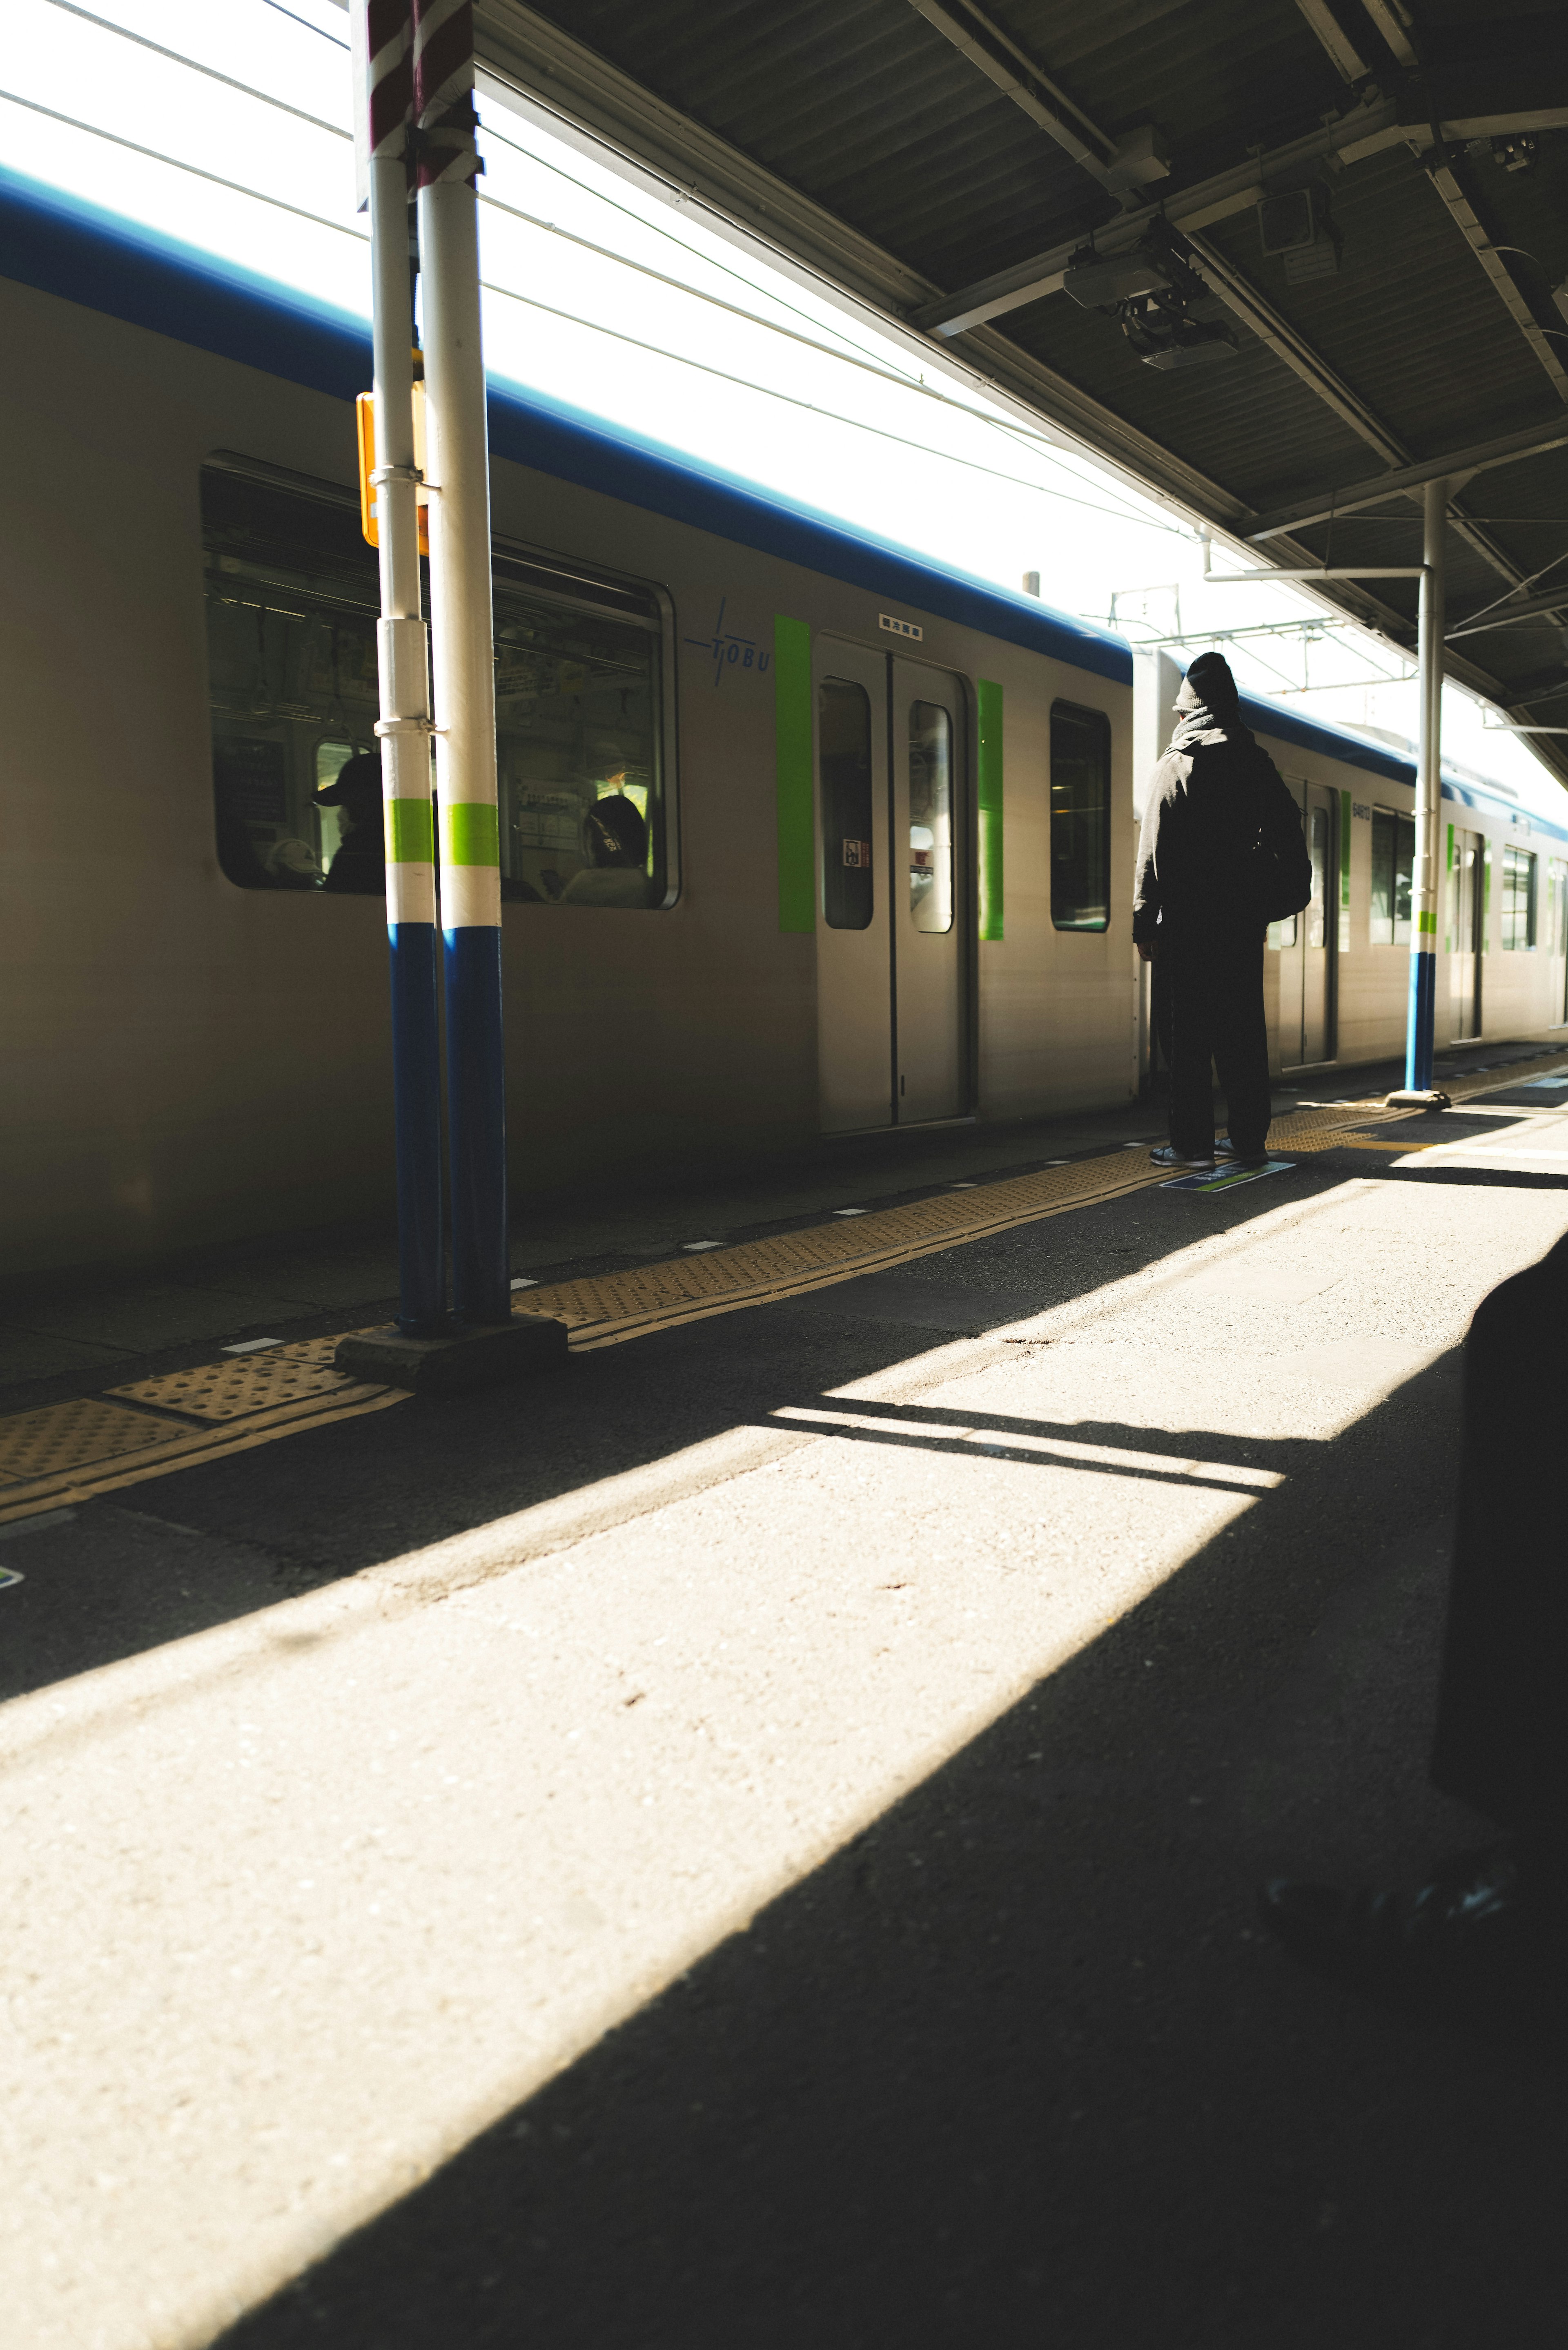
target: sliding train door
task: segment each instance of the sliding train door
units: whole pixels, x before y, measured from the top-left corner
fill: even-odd
[[[822,1129],[849,1131],[892,1124],[887,657],[850,644],[819,639],[815,654],[818,878],[817,932],[818,1058]]]
[[[819,639],[814,655],[816,789],[818,1066],[822,1129],[845,1132],[961,1116],[965,1108],[966,946],[963,916],[966,711],[960,682],[950,675],[839,640]]]
[[[1293,783],[1291,788],[1302,806],[1304,834],[1312,861],[1312,895],[1303,913],[1271,926],[1268,941],[1280,953],[1279,1028],[1282,1067],[1319,1065],[1335,1057],[1334,978],[1334,928],[1330,911],[1336,899],[1336,792],[1323,785]]]
[[[893,1024],[895,1053],[894,1120],[901,1124],[958,1117],[964,1111],[965,945],[961,915],[965,708],[957,679],[895,657],[890,663],[891,725]]]
[[[1483,962],[1481,951],[1485,907],[1483,845],[1480,834],[1452,827],[1449,877],[1450,898],[1448,931],[1451,1042],[1477,1039],[1482,1035],[1481,991]]]

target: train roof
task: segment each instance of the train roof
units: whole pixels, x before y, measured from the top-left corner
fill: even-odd
[[[537,391],[492,378],[489,437],[494,453],[859,587],[885,600],[937,615],[1118,682],[1131,683],[1134,660],[1127,640],[1108,629],[967,574]],[[370,380],[370,333],[364,319],[0,166],[0,275],[346,401]],[[1311,720],[1264,697],[1242,695],[1241,709],[1253,730],[1392,781],[1414,784],[1414,760],[1341,728]],[[1480,785],[1445,775],[1444,795],[1480,808],[1495,804]],[[1568,839],[1568,832],[1533,815],[1532,827]],[[1515,814],[1500,795],[1495,807]]]

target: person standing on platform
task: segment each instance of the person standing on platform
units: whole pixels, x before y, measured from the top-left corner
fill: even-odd
[[[1216,1065],[1229,1111],[1230,1142],[1220,1147],[1228,1165],[1263,1166],[1271,1106],[1267,1034],[1262,994],[1262,958],[1267,923],[1305,905],[1311,889],[1311,868],[1296,802],[1272,763],[1241,720],[1237,688],[1226,660],[1211,651],[1193,660],[1177,699],[1178,727],[1150,782],[1140,838],[1134,903],[1134,941],[1145,960],[1158,959],[1170,1009],[1170,1142],[1151,1154],[1158,1164],[1202,1171],[1216,1166],[1211,1071]]]

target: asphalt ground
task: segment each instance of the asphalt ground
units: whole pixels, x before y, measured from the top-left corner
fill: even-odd
[[[1458,1426],[1457,1344],[1480,1297],[1568,1227],[1568,1120],[1527,1089],[1477,1106],[1436,1158],[1331,1152],[1220,1198],[1149,1190],[811,1297],[653,1334],[509,1392],[401,1408],[166,1478],[0,1543],[0,1665],[5,2012],[0,2293],[27,2350],[549,2344],[551,2350],[904,2345],[1459,2345],[1550,2339],[1563,2299],[1563,2051],[1538,2015],[1376,2007],[1295,1969],[1253,1926],[1252,1886],[1272,1869],[1403,1876],[1487,1830],[1424,1778]]]

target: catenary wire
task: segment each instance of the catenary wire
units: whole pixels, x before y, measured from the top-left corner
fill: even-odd
[[[481,192],[478,201],[527,224],[740,318],[950,408],[1024,448],[1050,444],[1045,437],[1012,421],[983,413],[927,384],[923,378],[872,359],[846,335],[828,325],[825,330],[848,348],[839,350],[609,248]],[[171,49],[78,5],[79,0],[47,0],[47,4],[339,139],[350,141],[353,133],[200,61]],[[704,255],[657,222],[642,222],[635,213],[503,133],[492,122],[486,124],[486,137],[657,234],[760,297],[806,319],[810,315],[723,263]],[[1133,509],[1075,498],[1070,502],[1146,526],[1187,536],[1171,525],[1148,523]],[[319,30],[285,8],[279,11],[310,30]]]
[[[262,101],[310,126],[348,140],[352,134],[282,99],[235,78],[209,65],[164,46],[124,26],[118,25],[77,4],[77,0],[47,0],[47,4],[182,67],[202,75],[239,93]]]
[[[282,5],[282,0],[264,0],[264,4],[336,47],[347,50],[350,44],[298,15],[295,11]]]
[[[486,291],[704,374],[946,463],[1121,520],[1132,519],[1144,527],[1186,537],[1173,525],[1142,522],[1053,487],[915,441],[882,427],[828,409],[657,345],[648,343],[597,322],[544,303],[493,281],[483,280]],[[0,99],[16,104],[41,116],[220,187],[367,244],[368,233],[286,202],[64,113],[15,91],[0,88]]]

